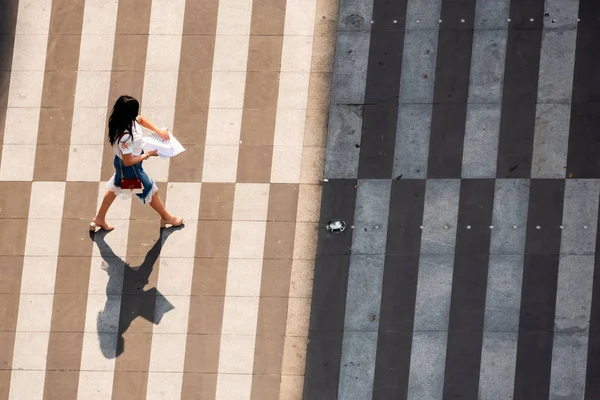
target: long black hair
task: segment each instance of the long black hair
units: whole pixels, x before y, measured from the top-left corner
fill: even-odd
[[[133,121],[137,118],[139,111],[139,102],[131,96],[123,95],[116,102],[114,106],[108,122],[108,138],[112,146],[125,131],[132,132]]]

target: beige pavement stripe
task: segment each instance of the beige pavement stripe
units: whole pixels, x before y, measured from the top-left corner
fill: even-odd
[[[293,254],[293,245],[298,198],[298,185],[286,184],[271,184],[264,249],[264,256],[262,274],[260,278],[260,291],[252,383],[251,399],[277,398],[279,394],[279,387],[281,376],[282,358],[285,336],[289,289]]]
[[[284,37],[278,102],[277,107],[277,115],[270,180],[275,183],[300,183],[301,160],[303,151],[302,140],[305,124],[309,87],[314,28],[315,22],[316,0],[288,0],[286,9]]]
[[[251,389],[251,377],[253,366],[261,276],[269,195],[269,184],[236,183],[235,194],[227,276],[227,282],[223,312],[216,399],[249,398]]]
[[[179,74],[173,131],[187,151],[177,157],[170,160],[169,181],[190,182],[198,182],[202,181],[204,153],[207,130],[209,99],[211,88],[211,82],[217,20],[218,0],[211,0],[198,3],[191,1],[186,2],[179,68]]]
[[[159,127],[165,127],[173,131],[173,126],[177,91],[185,6],[187,0],[152,0],[152,5],[148,41],[143,92],[144,101],[141,105],[141,114],[155,123]],[[155,181],[166,182],[169,176],[169,159],[157,158],[153,159],[144,166],[148,173]]]
[[[191,289],[194,266],[194,255],[198,221],[199,205],[201,194],[201,183],[169,183],[167,188],[169,201],[165,204],[168,209],[186,219],[186,223],[183,229],[175,231],[167,230],[169,237],[164,243],[160,261],[160,273],[158,277],[157,289],[175,308],[167,313],[161,320],[160,324],[154,326],[150,359],[147,395],[147,399],[165,400],[170,399],[179,399],[182,391]],[[162,307],[162,303],[157,297],[156,308],[158,314]]]
[[[67,173],[69,146],[77,77],[81,31],[83,20],[84,0],[53,0],[52,5],[41,105],[34,171],[34,181],[64,181]]]
[[[47,354],[55,285],[54,277],[56,273],[65,191],[65,182],[33,182],[27,228],[28,234],[26,239],[23,264],[23,277],[21,285],[11,376],[10,399],[41,398],[43,394]],[[27,279],[40,262],[45,265],[46,279]]]
[[[19,2],[13,52],[12,69],[8,89],[8,95],[0,171],[0,180],[15,181],[33,181],[35,155],[43,87],[52,0],[40,0],[35,7],[30,7],[26,1]]]
[[[137,199],[121,200],[117,199],[110,210],[106,218],[115,226],[115,230],[106,235],[102,234],[95,235],[95,240],[103,247],[93,244],[86,303],[87,307],[84,331],[78,389],[78,398],[84,399],[91,398],[111,398],[114,374],[117,338],[117,329],[119,321],[123,280],[123,272],[124,264],[122,258],[126,254],[129,231],[129,220],[131,209],[131,200]],[[98,183],[97,209],[105,192],[104,183]]]
[[[87,293],[92,246],[87,230],[88,218],[95,213],[97,193],[97,183],[69,182],[66,186],[62,225],[61,226],[59,250],[54,287],[54,297],[48,351],[44,392],[44,399],[76,399],[78,386],[86,308]]]
[[[307,110],[300,173],[300,184],[318,185],[322,182],[325,152],[325,142],[327,131],[327,122],[329,111],[329,104],[335,45],[339,2],[335,0],[317,0],[314,27],[314,31],[311,60],[311,70],[308,91]],[[313,229],[306,226],[298,225],[297,229],[311,231]],[[314,200],[320,204],[320,197]]]
[[[241,123],[246,79],[246,72],[249,46],[252,9],[252,0],[220,0],[218,9],[212,79],[208,115],[207,129],[202,176],[202,182],[236,182]],[[224,129],[228,131],[226,135],[222,134]]]
[[[273,140],[277,107],[286,2],[285,0],[255,0],[253,6],[247,67],[246,85],[241,125],[241,132],[237,171],[237,182],[269,182],[271,166]]]
[[[106,140],[106,123],[108,102],[118,6],[118,1],[107,3],[100,0],[86,0],[83,12],[83,21],[78,68],[67,170],[67,180],[98,181],[100,177],[102,155]],[[108,289],[109,275],[102,268],[102,261],[97,246],[92,246],[92,257],[81,263],[88,266],[88,279],[85,283],[87,293],[81,296],[85,309],[81,310],[83,333],[77,338],[80,344],[78,376],[73,376],[70,382],[77,389],[76,398],[91,398],[91,396],[110,397],[113,380],[115,344],[116,333],[102,332],[111,323],[118,326],[118,313],[113,313],[107,316],[111,306],[117,310],[120,305],[120,295],[103,295],[95,291],[97,283],[104,283],[101,293]],[[96,199],[87,215],[83,217],[85,222],[95,213],[105,192],[104,183],[96,184],[88,189]],[[112,221],[118,230],[109,236],[108,241],[126,232],[128,225],[118,221]],[[117,201],[108,215],[110,221],[119,208],[124,206],[123,201]],[[122,265],[116,260],[111,260],[110,265],[114,275]],[[120,240],[126,243],[126,236]],[[130,207],[123,207],[128,211]]]
[[[111,76],[111,71],[118,5],[118,1],[108,3],[103,0],[86,0],[84,10],[76,89],[75,94],[67,173],[67,181],[100,181],[100,164],[102,160],[102,153],[106,138],[107,107]]]
[[[122,95],[130,95],[143,102],[142,94],[144,84],[146,57],[148,46],[148,40],[151,12],[151,1],[147,0],[120,1],[118,6],[110,81],[107,109],[111,110],[116,100]],[[114,154],[108,140],[104,139],[102,156],[101,180],[108,180],[114,172],[113,162]],[[105,127],[105,139],[108,129]]]
[[[0,398],[7,399],[9,395],[12,362],[20,294],[23,266],[23,256],[25,248],[26,226],[30,202],[31,182],[0,182],[0,222],[6,228],[1,230],[7,232],[6,238],[0,233],[0,347]],[[5,224],[9,221],[17,222],[8,228]],[[11,249],[11,256],[6,250]]]
[[[131,206],[131,220],[128,234],[125,273],[125,283],[121,300],[119,331],[126,329],[123,335],[123,352],[116,358],[112,397],[113,400],[128,399],[146,399],[147,395],[148,378],[153,326],[155,299],[152,288],[156,288],[159,271],[160,259],[159,254],[150,252],[157,241],[161,241],[161,235],[159,227],[159,218],[149,205],[143,205],[139,199],[133,199]],[[127,327],[128,317],[133,312],[137,313],[140,309],[149,313],[148,319],[138,316]],[[157,183],[163,201],[168,201],[165,197],[167,184],[163,183]],[[145,275],[136,275],[136,269]],[[137,269],[143,265],[146,267]]]
[[[189,312],[182,392],[181,400],[214,399],[216,395],[220,340],[222,326],[224,299],[226,284],[229,247],[230,242],[235,186],[231,183],[203,183],[200,200],[199,217],[196,240],[196,246]]]

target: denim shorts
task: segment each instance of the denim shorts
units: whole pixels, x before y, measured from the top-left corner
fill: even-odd
[[[133,179],[137,178],[142,182],[143,188],[143,193],[136,194],[145,205],[150,202],[153,194],[158,190],[154,182],[145,172],[142,166],[142,162],[129,166],[125,166],[122,161],[118,156],[114,156],[114,160],[115,174],[113,179],[114,186],[113,190],[117,195],[120,194],[120,183],[122,178],[129,179]],[[121,170],[123,175],[121,177]]]

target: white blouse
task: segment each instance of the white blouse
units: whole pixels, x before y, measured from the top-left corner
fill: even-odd
[[[114,143],[113,148],[115,155],[123,160],[123,154],[131,154],[134,156],[138,156],[142,154],[143,142],[143,132],[141,127],[136,118],[132,125],[132,129],[133,133],[131,134],[127,131]]]

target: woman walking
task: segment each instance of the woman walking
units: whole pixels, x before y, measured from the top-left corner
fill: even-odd
[[[90,224],[90,232],[99,229],[110,231],[115,228],[105,220],[108,210],[117,196],[127,198],[130,193],[130,189],[124,189],[120,186],[123,179],[129,180],[134,179],[141,181],[142,186],[141,193],[136,193],[137,197],[145,204],[149,204],[161,217],[161,227],[172,226],[179,226],[183,224],[183,218],[174,216],[166,210],[158,193],[158,189],[155,183],[144,171],[141,163],[150,157],[157,156],[157,151],[153,150],[146,153],[142,151],[143,133],[140,125],[155,132],[166,141],[170,138],[167,130],[160,130],[151,122],[139,115],[139,103],[135,98],[128,96],[122,96],[116,101],[108,123],[108,138],[113,148],[115,154],[114,161],[115,173],[106,184],[107,191],[97,214]]]

